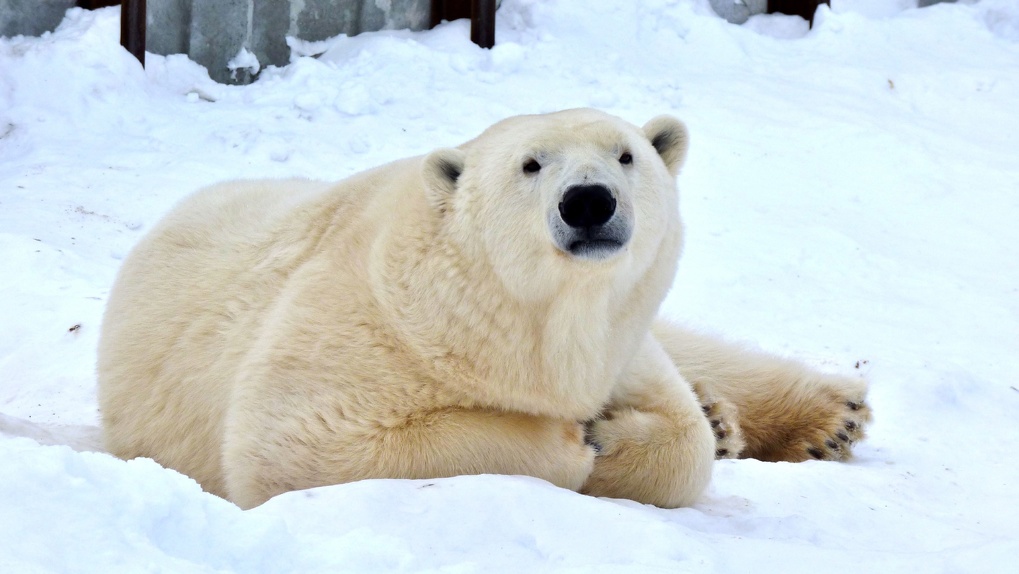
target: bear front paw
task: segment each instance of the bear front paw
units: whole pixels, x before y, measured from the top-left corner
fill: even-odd
[[[694,409],[686,413],[654,413],[625,408],[603,413],[600,418],[587,423],[587,442],[599,451],[592,471],[581,492],[595,496],[629,499],[666,508],[673,508],[690,504],[701,494],[710,479],[714,441],[705,422]]]

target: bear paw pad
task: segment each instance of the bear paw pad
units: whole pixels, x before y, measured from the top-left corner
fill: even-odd
[[[804,460],[814,459],[819,460],[844,461],[852,457],[852,445],[864,438],[866,424],[871,420],[871,412],[869,406],[861,400],[850,400],[844,402],[835,420],[824,428],[817,429],[813,436],[801,444],[804,454]]]

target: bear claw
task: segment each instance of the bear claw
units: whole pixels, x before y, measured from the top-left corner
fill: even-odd
[[[745,442],[739,425],[735,406],[725,401],[706,400],[701,407],[716,438],[716,450],[715,455],[716,459],[729,458],[737,458],[745,447]]]
[[[805,447],[805,454],[814,459],[820,460],[841,461],[848,460],[852,455],[852,446],[858,441],[864,438],[864,427],[871,417],[869,406],[863,400],[837,400],[836,404],[849,411],[843,411],[840,416],[836,413],[837,418],[833,421],[833,426],[828,428],[815,428],[811,435],[802,437],[801,448]]]

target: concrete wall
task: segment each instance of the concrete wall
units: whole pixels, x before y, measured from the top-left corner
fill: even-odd
[[[291,36],[310,41],[318,41],[341,34],[353,35],[361,32],[388,29],[425,30],[429,24],[431,0],[148,0],[146,51],[159,54],[183,53],[207,68],[213,80],[225,83],[249,83],[257,72],[253,66],[230,69],[228,65],[243,49],[258,59],[258,66],[283,65],[289,63],[289,49],[284,38]]]
[[[62,20],[67,9],[75,5],[75,0],[0,0],[0,36],[12,37],[17,35],[38,36],[45,32],[54,30]]]
[[[709,4],[716,13],[730,22],[736,24],[743,24],[752,16],[767,13],[767,8],[768,0],[709,0]],[[918,7],[924,7],[943,2],[954,2],[957,0],[917,0]]]

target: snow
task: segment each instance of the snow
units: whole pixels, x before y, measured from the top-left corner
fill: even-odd
[[[286,68],[267,67],[253,86],[219,86],[185,56],[148,56],[145,71],[118,45],[119,9],[71,10],[59,30],[41,37],[0,40],[0,572],[379,572],[807,572],[1012,572],[1019,552],[1019,464],[1019,267],[1019,5],[1013,0],[979,0],[916,9],[912,0],[834,0],[817,14],[813,30],[796,17],[758,16],[738,27],[712,15],[705,0],[648,0],[596,3],[579,0],[505,0],[497,15],[497,47],[487,52],[470,44],[467,21],[452,22],[429,32],[388,31],[313,43],[290,41],[300,55]],[[876,420],[852,463],[771,464],[748,460],[718,462],[709,492],[692,508],[669,510],[579,495],[527,477],[472,476],[430,481],[371,481],[289,493],[247,512],[201,491],[195,482],[148,460],[120,461],[98,450],[94,360],[102,308],[122,257],[176,200],[202,185],[229,178],[303,176],[334,180],[393,159],[463,142],[505,115],[595,106],[639,124],[662,112],[680,116],[692,129],[692,149],[680,181],[688,245],[663,313],[835,371],[867,375]]]
[[[245,70],[253,74],[257,74],[261,67],[256,55],[245,48],[243,46],[236,55],[227,64],[227,68],[231,70],[236,76],[236,71],[241,70]]]

